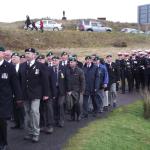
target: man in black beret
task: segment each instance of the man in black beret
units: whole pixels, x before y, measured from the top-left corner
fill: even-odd
[[[0,150],[6,150],[7,144],[7,120],[11,118],[12,106],[13,100],[12,98],[14,94],[16,98],[16,102],[19,106],[19,103],[22,103],[21,99],[22,99],[19,83],[18,81],[16,72],[14,66],[10,63],[4,60],[4,52],[6,50],[2,47],[0,47],[0,92],[1,90],[0,95]]]
[[[21,64],[27,61],[26,60],[26,59],[24,54],[20,55],[20,64]]]
[[[92,63],[92,59],[91,56],[86,56],[85,59],[85,64],[83,68],[85,76],[86,84],[85,91],[83,97],[83,118],[88,118],[89,104],[89,99],[92,100],[94,116],[98,113],[97,104],[96,105],[96,100],[95,96],[98,90],[99,90],[100,82],[100,74],[97,66],[96,66]]]
[[[61,63],[60,61],[61,66],[62,66],[66,67],[68,64],[68,53],[66,52],[62,52],[61,55]]]
[[[23,92],[24,103],[25,109],[25,120],[27,132],[28,134],[23,138],[26,140],[32,140],[32,142],[37,142],[39,141],[40,129],[39,122],[40,124],[40,114],[39,112],[40,100],[47,101],[49,98],[49,93],[48,88],[49,90],[48,74],[43,63],[42,65],[41,63],[36,61],[35,59],[36,59],[35,49],[33,48],[29,48],[25,50],[25,54],[27,61],[28,62],[23,63],[20,68],[21,79],[21,83]]]
[[[54,106],[54,118],[55,122],[58,127],[63,127],[64,125],[64,105],[66,90],[66,77],[65,68],[64,70],[62,66],[60,66],[60,60],[58,56],[55,56],[52,58],[53,62],[53,67],[50,68],[51,80],[52,94]]]
[[[16,99],[15,95],[13,98],[14,98],[13,105],[14,121],[15,125],[10,128],[13,129],[23,129],[24,127],[24,108],[23,104],[22,104],[18,106],[15,99]],[[17,76],[19,82],[20,84],[20,58],[19,53],[15,52],[12,54],[12,56],[11,61],[12,59],[12,64],[13,64],[16,70]]]
[[[46,56],[47,65],[48,67],[52,67],[53,65],[53,60],[52,62],[53,54],[51,51],[49,51]]]

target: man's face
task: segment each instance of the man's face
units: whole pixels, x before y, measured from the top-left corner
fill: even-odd
[[[0,51],[0,59],[1,61],[4,57],[4,52]]]
[[[12,55],[12,51],[10,50],[6,50],[4,53],[4,59],[8,61],[10,60]]]
[[[12,56],[12,62],[13,64],[17,64],[20,63],[20,57],[18,56]]]
[[[93,59],[86,59],[85,62],[87,64],[91,64],[92,60]]]
[[[112,57],[108,56],[110,57],[107,57],[106,59],[108,63],[112,62]]]
[[[27,61],[26,58],[20,58],[20,63],[23,63]]]
[[[38,63],[39,62],[43,64],[45,63],[45,59],[38,59]]]
[[[47,57],[47,61],[50,62],[52,61],[53,55]]]
[[[61,57],[62,61],[64,61],[68,60],[68,55],[64,55]]]
[[[69,64],[71,68],[72,68],[76,67],[77,63],[76,61],[70,61]]]
[[[54,66],[58,66],[60,61],[59,59],[53,59],[53,64]]]
[[[31,52],[26,52],[25,55],[27,61],[31,61],[31,60],[35,59],[35,54]]]

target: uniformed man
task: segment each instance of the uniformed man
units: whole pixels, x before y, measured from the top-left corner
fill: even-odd
[[[19,106],[16,102],[16,97],[14,97],[13,106],[14,117],[14,121],[15,125],[10,128],[13,129],[23,129],[24,127],[24,114],[25,116],[24,108],[23,104]],[[16,70],[17,76],[19,82],[20,84],[20,58],[19,53],[15,52],[12,54],[11,61],[12,59],[12,64],[13,64]]]
[[[150,52],[148,52],[147,57],[145,59],[145,85],[147,90],[150,91]]]
[[[13,50],[5,50],[4,57],[4,58],[7,62],[11,63],[11,57],[13,52],[11,51]]]
[[[24,54],[20,55],[20,64],[21,64],[27,61],[26,60],[26,59]]]
[[[85,76],[86,85],[84,94],[83,95],[83,116],[81,117],[86,118],[88,118],[89,103],[89,99],[93,100],[92,101],[93,107],[93,111],[94,117],[97,112],[97,107],[96,102],[95,95],[99,88],[100,82],[99,84],[100,78],[100,76],[99,71],[97,66],[96,66],[92,63],[92,59],[91,56],[86,56],[85,59],[85,64],[83,68]]]
[[[5,49],[2,47],[0,47],[0,150],[6,150],[7,144],[7,120],[10,119],[12,110],[12,106],[13,100],[12,98],[14,94],[16,98],[16,102],[19,106],[22,103],[21,99],[21,93],[18,78],[17,80],[17,75],[15,69],[13,65],[4,60],[5,52],[4,53]]]
[[[67,90],[69,97],[70,95],[71,111],[71,120],[73,121],[78,120],[76,121],[80,121],[81,117],[80,115],[81,115],[80,97],[81,93],[83,95],[85,88],[85,78],[83,70],[80,69],[77,64],[77,59],[74,57],[70,57],[69,60],[69,66],[66,71],[67,86]]]
[[[53,62],[53,67],[49,70],[51,75],[51,79],[52,93],[54,108],[54,120],[56,124],[56,126],[61,127],[63,127],[65,122],[64,121],[64,106],[66,91],[66,76],[65,69],[63,69],[63,68],[60,64],[60,60],[58,56],[55,56],[52,58]]]
[[[112,55],[107,55],[106,58],[106,66],[108,71],[109,79],[108,87],[109,93],[109,102],[111,106],[116,107],[117,101],[117,96],[116,87],[116,83],[120,82],[119,70],[117,65],[112,61]]]
[[[53,129],[54,124],[53,107],[52,94],[52,90],[51,75],[49,69],[51,68],[46,65],[45,55],[40,54],[37,58],[37,61],[42,62],[40,63],[45,64],[46,69],[48,73],[49,85],[49,99],[46,101],[41,100],[40,103],[40,131],[49,134],[53,133],[54,127]]]
[[[115,61],[115,62],[117,66],[119,71],[119,75],[122,80],[122,75],[123,77],[122,72],[122,67],[121,69],[122,65],[122,64],[124,57],[124,56],[122,52],[118,52],[117,56],[118,54],[118,57]],[[119,91],[119,83],[116,83],[116,90]]]
[[[48,67],[52,67],[53,65],[53,61],[52,60],[53,56],[53,52],[49,51],[46,56],[46,60]]]
[[[70,57],[74,57],[77,61],[77,66],[82,69],[83,69],[83,63],[82,62],[78,60],[78,58],[76,54],[75,54]]]
[[[25,123],[27,131],[27,135],[23,138],[26,140],[32,140],[33,142],[37,142],[39,141],[40,129],[39,125],[40,121],[40,115],[39,111],[40,101],[42,98],[45,102],[46,101],[49,99],[49,93],[48,89],[49,89],[48,75],[46,70],[45,69],[44,65],[40,63],[35,60],[36,57],[34,48],[27,48],[29,49],[25,49],[25,54],[27,61],[28,62],[23,63],[20,68],[21,78],[21,82],[23,93],[24,102],[25,108]]]
[[[125,55],[124,53],[125,57],[124,61],[122,65],[123,66],[122,69],[123,67],[123,72],[124,76],[122,78],[122,92],[124,95],[125,91],[126,85],[125,87],[126,83],[125,85],[126,82],[125,81],[127,78],[128,88],[128,92],[132,92],[133,91],[132,86],[132,78],[133,80],[132,73],[132,65],[129,53],[125,53]]]
[[[68,66],[68,53],[64,51],[61,53],[61,58],[60,65],[65,67]]]
[[[132,68],[132,78],[133,76],[132,83],[132,88],[133,90],[135,85],[136,91],[139,91],[140,78],[139,77],[139,71],[140,67],[139,69],[140,63],[138,58],[137,58],[135,53],[133,53],[131,57],[131,61],[132,65],[131,64]]]

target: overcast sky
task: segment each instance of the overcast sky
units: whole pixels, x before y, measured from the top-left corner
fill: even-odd
[[[48,17],[57,19],[61,19],[63,10],[65,10],[67,19],[72,19],[91,18],[104,17],[108,18],[106,19],[111,21],[130,22],[137,22],[137,6],[140,5],[146,4],[150,4],[150,0],[39,0],[41,1],[35,0],[1,0],[0,5],[1,3],[0,14],[0,22],[10,22],[22,20],[25,20],[26,15],[29,15],[31,19],[36,18]]]

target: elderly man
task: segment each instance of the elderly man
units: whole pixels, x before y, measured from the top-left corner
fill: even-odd
[[[17,104],[22,103],[21,98],[21,93],[19,83],[17,77],[17,75],[15,69],[13,65],[4,60],[5,50],[3,47],[0,47],[0,150],[6,150],[7,144],[7,120],[10,119],[12,110],[12,106],[13,100],[12,98],[14,94],[15,95]]]
[[[25,50],[25,54],[27,61],[28,62],[23,63],[20,68],[21,80],[21,84],[23,92],[24,103],[25,107],[25,123],[28,133],[24,138],[26,140],[32,140],[33,142],[37,142],[39,141],[40,129],[39,125],[40,119],[40,115],[39,111],[40,101],[41,99],[45,101],[46,101],[50,98],[48,97],[49,93],[48,89],[49,89],[48,75],[46,70],[44,64],[41,63],[36,61],[35,59],[36,57],[35,53],[35,49],[31,48]]]

